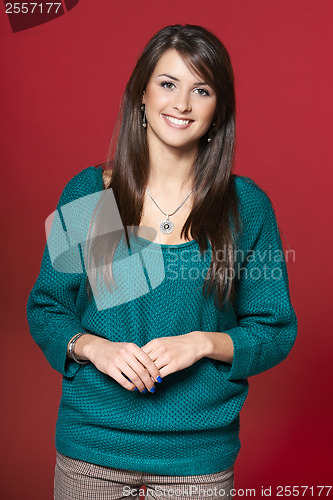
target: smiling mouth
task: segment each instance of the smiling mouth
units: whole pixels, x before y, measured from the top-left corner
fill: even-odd
[[[195,120],[185,119],[180,119],[173,117],[169,115],[162,114],[165,120],[174,126],[181,128],[186,127],[194,121]]]

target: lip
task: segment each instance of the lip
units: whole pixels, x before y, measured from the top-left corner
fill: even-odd
[[[168,115],[162,114],[162,115],[164,119],[167,124],[168,125],[174,128],[181,129],[185,129],[189,127],[189,126],[195,121],[187,118],[184,118],[178,117],[171,115]],[[190,120],[188,124],[186,124],[182,125],[173,123],[169,120],[168,121],[168,116],[171,116],[169,117],[177,119],[182,120]]]

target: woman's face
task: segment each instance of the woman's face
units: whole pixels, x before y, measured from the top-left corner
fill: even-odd
[[[191,72],[175,49],[168,49],[159,59],[144,92],[142,101],[145,105],[148,142],[150,146],[157,144],[186,150],[199,147],[200,138],[208,131],[212,123],[216,107],[216,96],[213,90],[209,85],[204,83],[198,75]]]

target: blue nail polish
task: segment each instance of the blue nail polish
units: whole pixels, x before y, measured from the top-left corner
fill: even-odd
[[[161,383],[162,381],[162,379],[159,375],[157,378],[157,382]]]
[[[147,389],[146,388],[141,392],[143,393],[147,393]]]
[[[152,387],[150,390],[151,393],[155,392],[155,387]]]
[[[135,387],[134,391],[138,391],[138,389],[139,388]]]

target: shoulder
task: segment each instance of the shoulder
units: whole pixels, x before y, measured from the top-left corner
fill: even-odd
[[[236,194],[237,194],[240,206],[240,210],[248,212],[253,212],[254,214],[258,214],[258,212],[272,208],[272,202],[270,198],[263,188],[258,185],[254,180],[248,177],[239,175],[234,175],[234,179]]]
[[[95,185],[103,188],[103,173],[104,171],[102,166],[90,166],[83,169],[73,176],[71,180],[67,184],[66,186],[74,187],[78,185],[80,186],[84,185],[88,188],[88,184]]]
[[[263,226],[271,224],[276,225],[277,221],[275,212],[272,201],[266,192],[252,179],[248,177],[238,175],[234,175],[235,189],[237,194],[240,217],[247,231],[253,232],[255,234],[259,232]]]
[[[239,197],[243,200],[263,201],[270,201],[268,194],[264,190],[264,189],[257,184],[254,180],[248,177],[239,175],[234,175],[234,179],[236,191]]]
[[[61,206],[74,200],[95,192],[102,191],[103,189],[103,168],[100,166],[90,166],[83,169],[76,174],[68,181],[63,190],[60,197],[58,205]]]

